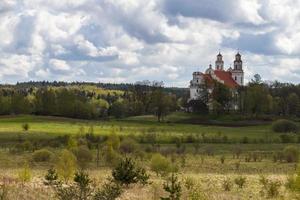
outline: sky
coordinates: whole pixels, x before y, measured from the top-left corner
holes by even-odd
[[[146,0],[0,0],[0,83],[13,83],[33,80],[102,82],[121,83],[125,82],[132,83],[137,81],[148,80],[164,81],[166,86],[188,87],[193,71],[204,71],[210,63],[214,65],[219,49],[224,57],[225,67],[231,66],[238,50],[242,54],[246,82],[250,80],[256,73],[260,74],[263,80],[299,83],[300,77],[300,0]]]

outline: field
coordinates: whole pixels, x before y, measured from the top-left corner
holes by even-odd
[[[271,180],[280,183],[278,189],[279,193],[274,199],[297,199],[297,193],[292,192],[285,187],[289,176],[295,173],[297,166],[295,162],[284,162],[274,161],[273,156],[274,152],[282,151],[285,147],[292,145],[299,148],[299,144],[295,143],[291,144],[280,142],[280,134],[272,132],[270,123],[237,127],[214,125],[188,124],[182,122],[186,120],[187,116],[183,114],[175,114],[167,117],[165,123],[157,123],[154,116],[145,116],[135,117],[119,120],[93,121],[53,117],[46,117],[25,115],[17,116],[1,116],[0,121],[0,142],[1,146],[0,159],[0,166],[1,170],[0,177],[2,181],[9,180],[9,191],[15,191],[10,193],[9,199],[53,199],[53,192],[50,188],[43,185],[43,178],[50,166],[54,166],[52,162],[32,162],[33,151],[13,152],[14,145],[21,141],[33,141],[51,140],[61,136],[82,136],[93,127],[93,134],[106,137],[114,132],[122,138],[129,137],[139,138],[145,135],[154,133],[158,136],[159,150],[167,159],[172,160],[172,165],[178,168],[178,176],[182,186],[182,199],[269,199],[267,192],[263,190],[260,180],[262,175]],[[151,199],[155,200],[164,195],[162,184],[166,178],[158,176],[150,170],[150,162],[152,153],[145,150],[152,145],[146,141],[140,148],[147,152],[143,158],[137,158],[137,162],[146,167],[147,171],[151,174],[150,179],[152,184],[143,187],[139,185],[133,185],[127,188],[119,199],[136,200],[140,199],[145,200]],[[100,158],[100,166],[96,165],[95,159],[90,163],[87,170],[96,185],[101,185],[111,173],[110,167],[105,164],[104,158]],[[201,142],[197,147],[197,152],[195,152],[195,143],[191,142],[182,142],[185,148],[184,153],[176,154],[178,147],[171,137],[178,138],[192,136],[197,137],[228,138],[229,142]],[[26,161],[30,161],[31,180],[25,183],[17,179]],[[185,185],[191,179],[200,196],[192,198],[191,193],[195,192]],[[234,184],[234,179],[238,177],[246,177],[245,187],[241,188]],[[224,191],[224,181],[229,179],[232,184],[230,191]],[[63,148],[46,147],[56,154]],[[27,132],[23,127],[24,123],[30,125]],[[241,144],[245,137],[250,141]],[[95,148],[92,154],[96,155]]]

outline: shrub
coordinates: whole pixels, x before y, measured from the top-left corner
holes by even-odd
[[[227,178],[223,180],[222,186],[225,192],[226,191],[231,191],[232,187],[232,183],[230,179],[228,178]]]
[[[285,161],[289,163],[294,162],[298,162],[299,156],[299,152],[297,147],[293,146],[287,146],[283,151],[283,155],[285,160],[287,160]]]
[[[224,164],[225,160],[225,156],[223,154],[220,158],[221,165],[222,164]]]
[[[74,155],[76,156],[77,162],[79,166],[81,169],[85,169],[88,165],[93,159],[93,155],[91,151],[86,147],[85,146],[82,146],[78,147],[78,148],[74,150]]]
[[[246,182],[246,177],[240,176],[236,178],[235,177],[234,181],[236,185],[240,188],[243,188]]]
[[[278,196],[279,194],[279,189],[281,186],[282,185],[280,181],[276,180],[274,181],[269,181],[268,185],[267,186],[267,195],[269,198],[273,198]]]
[[[95,194],[93,198],[93,200],[114,200],[118,198],[122,193],[123,192],[122,189],[121,185],[113,181],[111,181],[109,182],[104,184],[101,189],[98,189]]]
[[[139,145],[134,139],[130,138],[126,138],[123,140],[122,141],[120,145],[120,151],[123,153],[134,153],[138,151],[139,147]]]
[[[181,184],[178,180],[177,176],[173,173],[172,173],[171,177],[163,185],[163,189],[170,195],[167,197],[161,197],[161,200],[180,200],[181,194],[181,189],[182,191]]]
[[[293,132],[297,132],[298,130],[297,124],[292,121],[283,119],[282,119],[275,121],[272,125],[272,129],[274,132],[283,133]]]
[[[86,173],[82,171],[75,173],[75,175],[73,180],[74,184],[67,185],[67,186],[60,183],[56,185],[52,185],[56,195],[57,199],[62,200],[88,200],[92,198],[93,189],[91,185],[91,181],[87,173]]]
[[[45,179],[44,182],[45,185],[51,185],[49,186],[55,185],[59,183],[58,180],[58,175],[55,169],[51,168],[49,169],[48,170],[48,171],[44,178]]]
[[[148,173],[147,175],[145,169],[138,167],[130,158],[126,158],[119,162],[119,163],[112,172],[112,176],[114,179],[116,181],[121,184],[124,184],[128,186],[130,184],[137,183],[139,182],[143,184],[146,184],[149,178],[149,177]]]
[[[7,200],[10,198],[8,196],[10,191],[9,190],[8,185],[4,183],[3,182],[0,186],[0,200]]]
[[[34,152],[32,156],[33,160],[33,161],[38,162],[46,162],[50,161],[53,157],[53,153],[50,151],[46,149],[40,149],[42,150],[38,150]]]
[[[84,200],[90,199],[88,198],[91,197],[92,191],[92,189],[90,185],[91,183],[91,181],[88,174],[83,171],[80,171],[75,173],[74,182],[75,182],[78,189],[79,190],[76,195],[77,197],[77,199]]]
[[[28,131],[29,129],[30,128],[28,123],[24,123],[26,124],[22,124],[22,128],[24,131]]]
[[[56,164],[56,168],[58,172],[59,176],[61,176],[64,180],[66,183],[72,177],[75,171],[76,167],[76,158],[73,153],[67,150],[62,150],[62,151],[59,156]]]
[[[19,172],[18,176],[19,180],[23,183],[28,182],[31,180],[32,176],[31,170],[28,164],[29,163],[25,163],[23,169],[20,171]]]
[[[158,175],[164,176],[168,174],[171,170],[171,162],[166,158],[160,154],[154,154],[151,159],[151,163],[150,164],[152,170]]]
[[[273,180],[273,181],[268,179],[264,176],[261,176],[259,181],[262,185],[262,189],[260,193],[261,193],[262,196],[265,196],[269,198],[274,198],[278,196],[279,194],[279,188],[280,188],[282,184],[281,182],[277,180]]]

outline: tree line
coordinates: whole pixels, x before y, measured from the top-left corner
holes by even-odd
[[[127,90],[120,91],[114,90],[106,90],[102,88],[95,87],[106,92],[97,92],[86,89],[80,85],[73,85],[73,87],[63,86],[53,86],[25,87],[23,82],[22,88],[19,84],[12,86],[4,86],[0,87],[0,115],[19,114],[28,114],[43,115],[58,116],[85,119],[95,119],[109,117],[114,117],[118,118],[132,116],[148,114],[155,114],[160,122],[168,112],[175,111],[178,107],[177,103],[178,97],[174,93],[165,91],[162,84],[160,83],[149,85],[136,84]],[[83,85],[87,87],[91,85]]]

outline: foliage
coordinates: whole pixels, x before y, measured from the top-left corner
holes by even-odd
[[[36,151],[35,151],[32,156],[33,160],[33,161],[38,162],[48,162],[53,158],[54,154],[50,151],[46,149],[41,149]]]
[[[10,192],[7,184],[3,183],[0,185],[0,200],[8,200],[9,199],[8,196],[9,192]]]
[[[289,146],[285,147],[283,151],[283,155],[285,160],[290,163],[291,162],[298,162],[299,158],[299,151],[297,147],[293,146]]]
[[[122,141],[120,145],[120,151],[123,153],[129,153],[129,154],[137,152],[139,149],[139,145],[134,139],[130,138],[126,137],[128,138],[126,138],[123,140]]]
[[[50,185],[50,186],[59,184],[58,177],[58,175],[55,169],[53,168],[49,168],[51,169],[48,169],[47,173],[44,178],[45,179],[44,182],[45,185]]]
[[[106,183],[105,183],[101,188],[96,191],[94,196],[93,199],[94,200],[114,200],[116,199],[122,194],[123,190],[120,184],[114,181],[110,181]]]
[[[59,176],[62,177],[65,182],[69,182],[68,181],[73,175],[76,169],[76,158],[73,153],[65,149],[61,151],[61,152],[56,163],[56,169],[58,173]]]
[[[281,120],[278,120],[274,122],[273,122],[272,126],[272,130],[275,132],[282,133],[297,132],[298,131],[298,127],[297,124],[292,121],[283,119],[279,119]]]
[[[276,180],[272,180],[268,179],[263,176],[261,176],[260,180],[259,180],[262,185],[262,189],[260,193],[261,193],[262,196],[265,196],[269,198],[274,198],[278,196],[279,196],[279,188],[281,187],[282,183],[280,181]]]
[[[78,166],[82,169],[85,169],[88,165],[93,159],[93,155],[91,151],[85,146],[79,146],[79,147],[73,150],[74,152],[74,156],[75,154],[77,162]]]
[[[30,181],[32,177],[32,173],[28,163],[25,163],[23,167],[24,168],[20,170],[18,174],[18,176],[19,180],[23,183],[29,182]]]
[[[239,188],[243,188],[246,182],[246,177],[240,176],[238,178],[237,176],[234,180],[234,182]]]
[[[123,185],[123,184],[128,186],[128,185],[140,182],[140,183],[145,184],[147,184],[149,177],[149,176],[144,169],[136,165],[136,163],[130,158],[125,158],[120,161],[118,165],[114,168],[112,172],[112,176],[116,182],[118,182]]]
[[[230,178],[225,178],[227,179],[224,179],[222,183],[222,188],[223,186],[224,191],[231,191],[233,183],[232,185],[232,182]]]
[[[75,182],[77,186],[79,191],[77,195],[77,199],[82,200],[86,200],[90,198],[92,194],[92,189],[90,185],[91,183],[91,181],[88,175],[88,174],[83,171],[80,171],[75,173],[74,182]]]
[[[180,200],[182,188],[181,189],[181,184],[178,180],[178,178],[173,172],[170,178],[169,176],[169,180],[163,184],[163,187],[166,192],[170,194],[169,195],[168,197],[161,197],[161,200]]]
[[[23,130],[26,132],[30,129],[28,128],[30,128],[28,123],[26,123],[22,125]]]
[[[92,194],[94,189],[91,185],[91,181],[87,173],[80,171],[81,172],[76,172],[73,180],[74,184],[67,185],[63,185],[63,184],[59,182],[58,184],[51,185],[53,188],[55,192],[56,196],[59,200],[91,200],[93,196]]]
[[[158,175],[164,176],[168,174],[171,170],[171,162],[166,158],[160,154],[157,153],[153,155],[150,162],[150,166],[152,170],[153,171]]]

